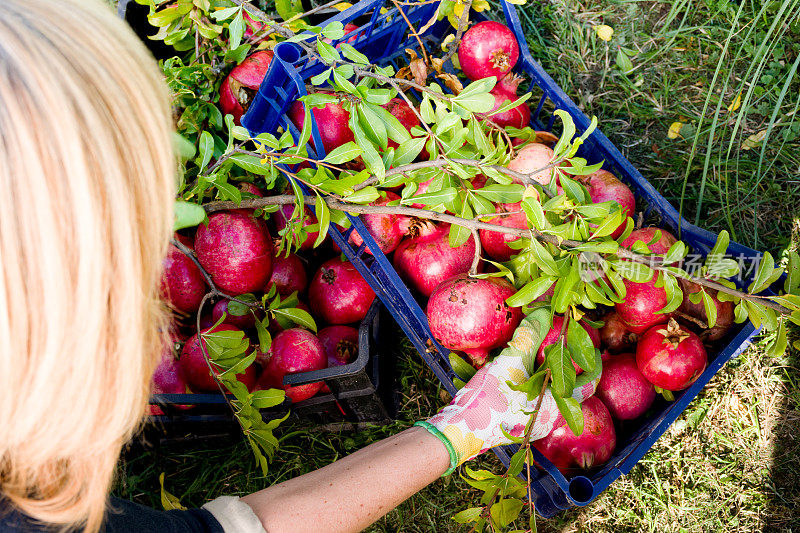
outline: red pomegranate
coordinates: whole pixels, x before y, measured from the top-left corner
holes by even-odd
[[[505,345],[511,338],[522,317],[520,308],[508,306],[505,300],[516,292],[513,286],[503,279],[497,278],[478,279],[472,278],[467,274],[460,274],[441,283],[432,293],[427,305],[427,316],[432,334],[444,347],[465,352],[476,366],[484,365],[490,350]]]
[[[324,328],[320,330],[317,336],[322,345],[327,358],[327,367],[339,366],[351,363],[357,358],[359,345],[359,333],[357,329],[349,326],[337,325]]]
[[[475,242],[472,236],[461,246],[453,248],[449,243],[450,224],[436,224],[421,221],[416,224],[415,235],[404,239],[395,251],[393,261],[395,268],[400,276],[422,295],[429,297],[435,288],[444,281],[458,274],[467,273],[471,266],[476,251]]]
[[[628,353],[614,356],[604,364],[601,379],[596,390],[596,396],[601,399],[615,420],[631,420],[643,415],[652,404],[656,396],[654,387],[640,372],[633,354]]]
[[[309,297],[311,308],[315,314],[330,324],[346,324],[360,321],[364,318],[375,297],[374,291],[350,262],[341,260],[338,256],[325,262],[316,273],[309,286]]]
[[[538,350],[536,360],[537,366],[542,364],[545,359],[544,349],[548,346],[556,343],[561,336],[564,325],[564,318],[559,315],[554,315],[552,325],[545,336]],[[590,337],[595,348],[600,348],[600,338],[598,330],[594,329],[583,321],[579,324],[586,330]],[[582,373],[583,369],[579,365],[573,361],[573,365],[577,375]],[[562,339],[562,344],[566,344],[566,332],[565,330]]]
[[[458,51],[458,59],[462,70],[469,79],[476,80],[492,76],[500,79],[514,67],[518,60],[520,51],[519,46],[513,33],[509,28],[502,24],[494,21],[484,21],[477,24],[464,33]]]
[[[189,387],[196,392],[215,392],[219,389],[210,371],[202,350],[200,336],[195,333],[185,344],[182,350],[179,362]],[[250,365],[243,374],[237,375],[237,379],[246,385],[250,391],[254,388],[256,378],[256,366]],[[222,324],[213,329],[209,328],[201,331],[201,335],[212,335],[217,332],[230,331],[242,331],[236,327],[226,324]],[[218,374],[219,368],[216,364],[211,363]],[[208,352],[207,342],[202,342]]]
[[[409,216],[390,214],[362,214],[361,219],[383,253],[387,254],[395,250],[404,236],[408,233],[411,220]],[[394,193],[387,191],[385,197],[369,204],[375,206],[384,206],[401,198]],[[356,248],[363,244],[363,239],[357,231],[351,231],[348,241]],[[372,254],[370,248],[365,248],[366,252]]]
[[[718,340],[725,336],[735,322],[734,307],[733,302],[727,301],[722,302],[717,298],[718,290],[711,288],[705,288],[706,293],[710,295],[715,306],[717,314],[715,326],[705,331],[702,336],[709,341],[713,341]],[[687,314],[704,322],[708,323],[708,317],[702,300],[696,304],[692,303],[689,298],[690,294],[695,294],[701,292],[701,287],[693,282],[679,278],[680,285],[683,291],[683,300],[680,309],[683,313]]]
[[[671,233],[666,230],[654,227],[645,227],[633,231],[621,244],[621,246],[628,249],[632,249],[633,244],[638,241],[648,245],[655,237],[657,232],[661,231],[661,238],[653,244],[649,244],[648,247],[653,254],[665,254],[669,249],[677,240]]]
[[[152,380],[152,394],[185,394],[190,392],[182,369],[175,355],[176,345],[176,341],[181,340],[179,335],[173,333],[163,349],[159,363],[154,372]],[[163,412],[160,407],[152,405],[149,408],[149,414],[154,415],[161,415]],[[175,405],[180,409],[189,409],[193,405]]]
[[[629,216],[635,212],[635,198],[629,187],[623,183],[611,173],[605,170],[601,169],[587,176],[579,178],[581,182],[585,185],[593,203],[600,203],[608,201],[612,201],[618,204],[622,209],[626,216]],[[615,239],[621,235],[626,227],[626,223],[622,222],[614,231],[611,235],[611,238]]]
[[[495,97],[495,103],[491,111],[486,116],[486,118],[499,126],[504,128],[509,127],[521,129],[530,124],[531,112],[527,104],[524,102],[509,110],[493,114],[492,113],[508,103],[510,101],[515,101],[518,97],[517,93],[519,85],[524,79],[514,74],[510,73],[500,80],[490,92]]]
[[[273,259],[273,270],[271,276],[263,291],[267,293],[272,285],[276,285],[277,291],[281,296],[287,296],[295,292],[304,293],[308,284],[308,280],[304,262],[295,254],[291,253],[287,255],[280,254]]]
[[[306,330],[298,328],[284,330],[274,338],[271,345],[269,358],[258,383],[261,388],[275,388],[285,390],[287,397],[293,402],[300,402],[312,397],[322,388],[323,382],[318,382],[294,386],[283,384],[284,375],[323,369],[327,367],[327,359],[322,345],[317,337],[312,333]]]
[[[508,243],[518,240],[518,236],[482,229],[479,232],[482,247],[484,252],[495,261],[502,262],[510,260],[512,256],[517,255],[520,251],[509,247]],[[526,215],[522,210],[521,203],[505,204],[500,203],[496,207],[496,211],[499,215],[485,220],[488,223],[509,228],[527,229],[528,225]]]
[[[348,125],[351,114],[339,103],[329,103],[321,107],[312,108],[311,112],[317,126],[323,146],[324,152],[329,153],[340,146],[354,140],[354,136]],[[289,109],[288,115],[290,119],[298,129],[302,129],[305,118],[303,103],[296,100]],[[316,148],[313,136],[310,141],[312,147]]]
[[[617,314],[615,311],[611,311],[603,318],[604,324],[599,330],[602,345],[605,345],[611,352],[616,353],[629,350],[635,345],[638,340],[638,336],[630,331],[627,326]]]
[[[636,361],[640,371],[648,381],[664,390],[677,391],[687,388],[700,376],[707,366],[707,354],[702,342],[697,335],[679,325],[673,318],[667,326],[661,325],[655,326],[647,330],[639,341],[636,351]]]
[[[533,446],[538,450],[558,468],[564,474],[578,473],[603,464],[609,460],[616,447],[616,435],[612,418],[608,410],[601,400],[594,396],[585,400],[581,405],[584,421],[584,429],[581,435],[576,436],[561,416],[553,431],[545,437],[533,442]]]
[[[253,217],[250,213],[240,210],[218,212],[208,216],[208,224],[202,224],[198,227],[195,239],[195,248],[199,262],[203,266],[219,289],[232,295],[237,295],[262,289],[271,274],[273,253],[272,240],[263,220]]]
[[[266,74],[273,57],[273,50],[261,50],[250,55],[240,64],[233,68],[220,87],[219,103],[223,113],[233,115],[235,124],[240,125],[240,120],[250,104]]]
[[[623,278],[626,294],[621,303],[615,304],[615,309],[618,316],[632,333],[641,334],[653,325],[666,323],[672,315],[671,313],[656,313],[665,307],[668,301],[664,287],[655,287],[656,275],[649,282],[637,283]]]
[[[544,144],[536,143],[529,143],[521,148],[514,159],[512,159],[508,166],[509,169],[524,174],[529,174],[534,173],[530,178],[543,185],[548,185],[557,171],[552,168],[545,169],[552,161],[554,154],[553,150]],[[519,182],[515,178],[514,182]]]
[[[175,246],[170,243],[167,254],[162,263],[163,267],[160,289],[161,294],[170,307],[184,313],[193,313],[197,311],[208,287],[202,273],[195,263]],[[187,245],[191,248],[191,242]]]

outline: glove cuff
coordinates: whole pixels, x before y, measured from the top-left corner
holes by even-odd
[[[418,421],[413,425],[425,428],[430,433],[439,439],[443,443],[447,450],[450,458],[450,466],[446,472],[441,476],[444,477],[452,473],[460,463],[460,459],[458,454],[450,440],[438,428],[426,421]]]

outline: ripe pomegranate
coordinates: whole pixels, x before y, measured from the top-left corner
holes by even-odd
[[[285,390],[287,397],[293,402],[299,402],[311,398],[322,388],[323,382],[318,382],[294,386],[283,384],[284,375],[323,369],[327,367],[327,359],[322,345],[317,337],[312,333],[306,330],[298,328],[284,330],[274,338],[271,345],[269,359],[258,382],[261,388],[275,388]]]
[[[633,231],[620,245],[625,248],[631,249],[634,243],[638,241],[646,244],[650,242],[654,239],[656,232],[660,231],[661,235],[660,239],[647,247],[655,254],[665,254],[669,249],[677,240],[671,233],[666,230],[654,227],[645,227]]]
[[[410,132],[412,128],[420,126],[420,122],[418,117],[406,101],[401,98],[396,97],[391,99],[388,103],[382,106],[393,116]],[[388,148],[396,148],[399,146],[394,140],[388,139]]]
[[[273,57],[273,50],[261,50],[250,55],[240,64],[234,67],[225,79],[220,87],[219,104],[224,114],[233,114],[235,125],[240,125],[240,119],[247,110],[250,104],[266,74]]]
[[[308,280],[304,262],[295,254],[291,253],[287,255],[280,254],[273,259],[273,270],[271,276],[263,291],[267,293],[272,285],[276,285],[278,294],[282,296],[287,296],[295,292],[302,294],[306,289],[308,285]]]
[[[196,333],[184,344],[179,361],[189,387],[196,392],[214,392],[219,390],[217,385],[209,370],[208,364],[203,355],[200,336]],[[256,380],[256,366],[250,365],[243,374],[237,375],[237,379],[246,385],[250,391],[254,388]],[[202,330],[200,334],[211,334],[224,331],[242,331],[238,328],[227,324],[222,324],[213,329],[209,328]],[[212,362],[212,366],[218,373],[219,367]],[[202,342],[208,351],[207,342]]]
[[[295,207],[294,204],[285,204],[271,215],[271,219],[279,233],[287,227],[292,219]],[[315,242],[318,236],[319,231],[307,231],[306,237],[300,245],[300,250],[307,250],[312,249]],[[317,224],[318,220],[308,207],[304,207],[304,216],[303,227],[306,228],[309,226]],[[292,240],[296,240],[300,237],[296,237]],[[293,233],[297,236],[297,231]]]
[[[220,290],[235,295],[261,290],[271,274],[273,253],[272,241],[264,221],[253,217],[249,212],[239,210],[214,213],[208,216],[208,224],[202,224],[198,227],[195,239],[195,248],[199,262],[204,267]]]
[[[162,352],[160,361],[154,372],[152,380],[152,394],[185,394],[189,392],[185,377],[182,368],[175,356],[176,341],[181,340],[179,335],[173,333],[168,342],[166,342]],[[153,405],[149,406],[149,414],[154,415],[160,415],[164,413],[161,408]],[[175,405],[180,409],[189,409],[193,405]]]
[[[162,260],[163,270],[161,280],[160,291],[162,296],[172,309],[185,313],[193,313],[197,311],[207,289],[206,283],[202,273],[195,263],[175,246],[170,243],[166,257]],[[188,245],[190,248],[192,242],[188,241]]]
[[[626,290],[626,294],[622,302],[615,304],[615,309],[618,316],[632,333],[641,334],[653,325],[666,323],[672,315],[671,313],[657,314],[656,312],[665,307],[668,301],[665,289],[655,286],[656,275],[649,282],[638,283],[623,279]]]
[[[263,191],[258,187],[252,183],[248,182],[241,182],[237,185],[240,191],[254,195],[256,197],[263,197],[264,195]]]
[[[476,252],[475,242],[472,236],[461,246],[453,248],[449,243],[450,224],[437,224],[421,221],[416,224],[415,235],[404,239],[395,251],[393,262],[400,277],[427,298],[439,284],[455,275],[468,272]]]
[[[336,148],[350,141],[354,141],[354,136],[348,124],[351,114],[338,103],[329,103],[320,108],[312,108],[311,111],[319,132],[324,151],[329,153]],[[288,114],[290,119],[298,129],[302,129],[305,118],[305,112],[302,102],[296,100],[289,109]],[[312,136],[310,143],[316,149],[315,142]]]
[[[408,233],[411,220],[409,216],[390,214],[362,214],[361,219],[383,253],[387,254],[395,250],[404,236]],[[383,206],[401,198],[394,193],[387,191],[385,197],[369,204],[375,206]],[[349,236],[349,242],[356,248],[363,244],[363,239],[357,231],[352,231]],[[366,252],[372,254],[370,248],[365,248]]]
[[[336,325],[324,328],[320,330],[317,336],[322,345],[327,358],[327,367],[339,366],[351,363],[358,357],[359,337],[359,333],[357,329],[349,326]]]
[[[612,418],[608,410],[601,400],[594,396],[585,400],[581,405],[584,421],[584,429],[581,435],[576,436],[568,426],[563,417],[559,416],[559,420],[552,432],[545,437],[533,442],[533,446],[538,450],[558,468],[564,474],[578,473],[603,464],[609,460],[616,447],[616,435]]]
[[[255,326],[255,317],[252,312],[240,316],[229,314],[228,307],[229,300],[223,298],[214,305],[212,312],[212,325],[218,321],[225,313],[225,319],[223,323],[231,325],[241,329],[247,329]]]
[[[325,262],[316,273],[309,286],[309,298],[311,307],[315,314],[330,324],[346,324],[360,321],[364,318],[375,297],[374,291],[350,262],[341,260],[338,256]]]
[[[463,351],[469,356],[475,366],[482,366],[485,362],[490,350],[505,345],[511,338],[522,317],[520,308],[508,306],[505,300],[516,292],[513,286],[503,279],[497,278],[478,279],[470,278],[468,274],[460,274],[443,282],[433,291],[428,302],[426,312],[432,334],[441,344],[449,349]]]
[[[605,170],[601,169],[587,176],[580,177],[579,180],[585,185],[593,203],[600,203],[608,201],[616,202],[622,209],[626,216],[630,216],[630,214],[635,212],[635,198],[629,187],[623,183],[611,173]],[[614,231],[610,237],[615,239],[622,234],[626,226],[626,222],[622,222]]]
[[[517,172],[525,174],[529,174],[538,171],[530,178],[543,185],[548,185],[556,171],[552,168],[543,170],[539,170],[550,164],[554,154],[553,150],[544,144],[536,143],[531,143],[522,147],[518,152],[516,157],[509,163],[508,168]],[[520,183],[515,178],[515,183]]]
[[[640,371],[648,381],[665,390],[672,391],[682,390],[690,386],[702,373],[705,369],[707,364],[707,353],[699,337],[695,334],[680,325],[672,318],[667,326],[659,325],[647,330],[639,341],[636,351],[636,361]]]
[[[734,322],[734,306],[733,302],[727,301],[721,302],[717,297],[718,291],[711,288],[705,288],[705,290],[711,297],[716,308],[717,314],[715,326],[705,331],[702,335],[703,338],[712,341],[718,340],[723,337],[730,329]],[[684,313],[707,323],[708,319],[702,299],[697,305],[691,302],[689,295],[701,292],[701,287],[693,282],[679,278],[680,285],[683,291],[683,299],[680,310]]]
[[[536,360],[537,366],[542,364],[545,360],[544,349],[545,347],[556,343],[562,332],[564,322],[564,318],[559,315],[553,315],[553,323],[550,329],[545,336],[538,350]],[[600,336],[598,331],[587,324],[583,320],[579,323],[586,330],[590,337],[595,348],[600,348]],[[573,361],[573,365],[577,375],[582,373],[583,369],[579,365]],[[566,344],[566,331],[564,331],[564,337],[562,337],[562,344]]]
[[[503,106],[510,101],[514,101],[518,98],[517,91],[519,85],[524,79],[510,72],[500,80],[490,92],[495,97],[495,103],[490,113],[486,114],[486,118],[502,128],[509,127],[521,129],[530,124],[531,112],[527,104],[524,102],[509,110],[500,113],[490,114]]]
[[[604,326],[599,329],[602,346],[605,345],[612,353],[619,353],[623,351],[629,350],[635,345],[638,340],[638,335],[631,332],[615,311],[611,311],[603,318]]]
[[[472,81],[488,77],[494,76],[500,79],[514,67],[518,60],[520,51],[519,46],[513,33],[509,28],[502,24],[494,21],[484,21],[477,24],[464,33],[458,51],[459,63],[464,74]]]
[[[638,367],[634,355],[630,353],[625,353],[613,357],[604,364],[601,378],[596,390],[596,396],[602,400],[615,420],[631,420],[643,415],[652,404],[656,396],[654,386],[643,376]]]
[[[508,243],[518,240],[518,236],[482,229],[479,232],[482,247],[484,252],[495,261],[502,262],[508,261],[512,256],[517,255],[520,251],[509,247]],[[521,203],[505,204],[496,204],[496,212],[500,215],[485,220],[488,223],[504,227],[513,228],[527,229],[528,225],[526,215],[522,210]]]

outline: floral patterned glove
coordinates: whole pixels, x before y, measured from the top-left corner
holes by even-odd
[[[524,354],[534,354],[541,343],[542,336],[535,321],[526,318],[520,325],[509,344],[493,361],[482,367],[456,395],[450,403],[429,419],[415,424],[424,427],[443,442],[450,454],[451,466],[444,475],[452,473],[458,465],[494,447],[511,443],[500,428],[515,437],[521,436],[538,400],[529,402],[525,392],[513,391],[508,384],[522,385],[530,377],[523,361]],[[549,387],[545,393],[531,433],[531,441],[543,438],[552,431],[558,418],[559,412]],[[600,378],[601,366],[598,353],[594,372],[585,372],[577,377],[572,397],[580,402],[593,395]]]

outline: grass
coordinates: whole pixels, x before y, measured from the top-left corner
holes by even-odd
[[[599,116],[602,130],[673,205],[682,205],[685,218],[710,230],[728,229],[738,242],[777,253],[798,237],[797,206],[800,199],[800,122],[796,117],[800,101],[798,0],[767,1],[687,0],[652,1],[620,0],[589,1],[549,0],[520,8],[533,55],[587,113]],[[641,462],[588,506],[564,512],[552,520],[539,520],[539,531],[770,531],[800,531],[800,359],[793,350],[778,358],[767,357],[759,343],[725,366]],[[257,473],[250,452],[242,442],[211,442],[128,454],[120,464],[116,494],[160,508],[158,474],[166,472],[166,488],[188,505],[198,505],[221,494],[250,492],[318,467],[433,414],[448,398],[406,341],[391,343],[397,360],[401,407],[397,423],[356,433],[316,433],[313,428],[293,425],[281,429],[282,444],[266,480]],[[374,525],[369,531],[394,532],[467,531],[449,518],[457,511],[476,504],[477,493],[455,475],[429,486]],[[609,44],[599,39],[593,27],[601,24],[611,25],[615,33]],[[621,46],[634,68],[625,74],[616,61]],[[481,467],[498,470],[501,466],[491,453],[479,459]],[[677,139],[667,137],[672,123],[683,122]]]

